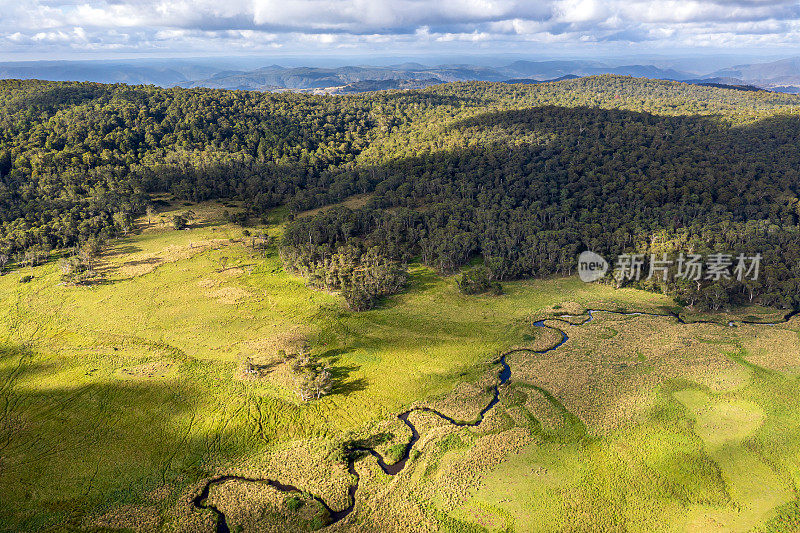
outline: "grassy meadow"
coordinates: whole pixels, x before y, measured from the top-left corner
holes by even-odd
[[[565,326],[571,340],[560,349],[535,359],[512,361],[516,393],[525,395],[506,411],[519,411],[540,423],[531,427],[531,442],[514,454],[492,463],[465,494],[457,482],[463,458],[450,455],[430,493],[448,515],[493,530],[539,531],[592,529],[608,531],[797,531],[800,521],[796,506],[800,444],[797,439],[800,410],[796,366],[773,371],[749,362],[757,356],[754,346],[766,333],[770,338],[770,350],[757,355],[774,363],[800,351],[796,320],[784,326],[750,326],[678,325],[674,320],[651,317],[622,317],[597,313],[595,321],[583,326]],[[587,433],[577,432],[569,417],[577,414]]]
[[[542,348],[553,342],[553,331],[532,326],[533,319],[592,308],[663,313],[678,308],[666,296],[563,279],[504,283],[504,296],[463,296],[451,279],[414,264],[409,288],[371,311],[350,313],[338,295],[317,291],[283,270],[276,246],[256,251],[240,227],[226,223],[221,213],[237,208],[217,202],[190,206],[198,218],[190,229],[177,231],[164,222],[187,206],[175,206],[137,221],[137,232],[112,242],[100,260],[104,280],[89,286],[64,286],[56,261],[9,271],[0,278],[0,530],[213,530],[213,515],[191,507],[190,498],[212,474],[229,473],[280,480],[324,499],[334,510],[348,506],[347,487],[352,483],[341,449],[346,440],[382,435],[380,450],[396,454],[410,434],[394,415],[412,405],[427,405],[468,418],[481,410],[499,368],[491,362],[510,347]],[[800,527],[797,492],[800,482],[800,318],[777,326],[682,324],[670,318],[599,313],[585,326],[549,321],[571,337],[563,347],[543,355],[519,352],[509,356],[512,380],[501,388],[501,401],[477,428],[457,428],[427,413],[411,415],[421,437],[405,470],[393,478],[382,473],[371,456],[355,464],[361,479],[354,513],[330,529],[370,531],[542,531],[591,529],[613,531],[791,531]],[[214,487],[209,497],[228,517],[229,524],[248,530],[306,530],[321,526],[318,509],[264,485],[233,482]],[[301,403],[278,352],[306,345],[332,365],[336,382],[332,395]],[[723,316],[722,324],[739,318],[780,316],[774,310],[754,309]],[[280,237],[280,211],[267,226],[248,229]],[[247,359],[267,370],[262,378],[249,377],[242,370]]]

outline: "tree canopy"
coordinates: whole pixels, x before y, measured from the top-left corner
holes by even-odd
[[[799,305],[800,262],[799,97],[791,95],[733,90],[625,77],[597,76],[556,83],[525,85],[475,82],[447,84],[416,91],[381,92],[339,97],[177,88],[4,80],[0,89],[0,256],[22,258],[27,251],[65,248],[127,232],[133,215],[146,212],[152,194],[167,192],[186,202],[226,197],[243,201],[249,216],[263,217],[270,208],[286,204],[294,213],[370,192],[370,202],[358,209],[334,209],[289,223],[285,237],[286,263],[328,287],[345,290],[354,308],[366,307],[404,284],[403,263],[415,257],[443,272],[453,272],[477,256],[482,257],[486,279],[497,280],[572,273],[578,253],[588,248],[601,254],[729,251],[763,255],[763,275],[749,287],[723,280],[665,287],[687,301],[710,304],[744,301],[789,307]]]

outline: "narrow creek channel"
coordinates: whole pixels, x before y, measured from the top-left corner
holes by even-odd
[[[328,511],[331,521],[326,525],[331,525],[347,517],[354,510],[360,478],[355,468],[355,462],[362,458],[357,452],[365,452],[375,457],[380,468],[388,475],[395,476],[404,469],[410,457],[411,451],[421,436],[409,418],[412,412],[424,412],[433,414],[453,425],[464,427],[475,427],[482,423],[486,414],[499,402],[501,386],[508,382],[511,376],[511,369],[506,360],[507,356],[520,352],[535,354],[544,354],[559,348],[568,340],[567,334],[556,326],[546,325],[545,321],[561,321],[573,326],[581,326],[593,320],[594,314],[599,312],[627,316],[651,316],[674,318],[681,324],[707,324],[726,325],[710,320],[700,320],[687,322],[678,314],[673,312],[662,314],[650,312],[629,312],[588,309],[582,322],[570,322],[567,318],[579,318],[585,315],[562,315],[533,322],[534,327],[553,329],[561,334],[561,340],[545,350],[534,350],[523,348],[509,350],[501,355],[495,362],[501,365],[498,375],[498,383],[493,386],[493,396],[474,421],[458,421],[430,407],[415,407],[396,415],[411,431],[411,437],[407,443],[400,459],[392,464],[387,464],[384,457],[373,448],[356,446],[347,449],[348,455],[348,471],[355,481],[348,489],[349,506],[339,511],[331,509],[323,499],[312,495],[313,499],[318,502]],[[265,478],[253,478],[235,475],[221,475],[209,479],[203,486],[201,490],[191,501],[196,508],[212,510],[216,517],[216,533],[230,533],[225,513],[207,501],[212,487],[230,481],[239,481],[266,484],[284,493],[302,493],[302,489]],[[785,315],[780,322],[767,323],[754,321],[740,320],[744,324],[771,326],[787,322],[800,311],[791,311]],[[734,321],[729,321],[727,327],[735,327]]]

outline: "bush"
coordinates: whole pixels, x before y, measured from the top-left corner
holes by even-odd
[[[293,495],[286,498],[285,501],[286,507],[291,511],[296,511],[300,509],[304,504],[303,499],[296,495]]]
[[[172,224],[175,230],[180,230],[184,229],[188,227],[188,221],[185,215],[177,214],[172,217]]]
[[[244,226],[248,225],[249,219],[247,212],[239,212],[230,214],[229,219],[230,222],[240,226]]]
[[[460,277],[456,279],[456,283],[459,289],[463,294],[474,295],[488,293],[494,295],[498,295],[502,294],[502,287],[500,283],[492,280],[489,270],[485,267],[476,267],[463,273]]]
[[[20,283],[28,283],[32,280],[34,276],[32,275],[23,275],[19,280]]]
[[[344,245],[333,251],[325,247],[303,246],[285,246],[281,248],[281,256],[287,269],[307,278],[312,286],[333,290],[340,290],[351,310],[362,311],[373,308],[382,297],[398,293],[407,283],[409,278],[406,266],[389,258],[377,246],[365,250],[356,245]]]
[[[365,288],[353,285],[346,287],[342,290],[342,294],[350,309],[354,311],[363,311],[371,309],[377,304],[378,297],[369,293]]]

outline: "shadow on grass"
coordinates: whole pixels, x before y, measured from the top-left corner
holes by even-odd
[[[252,370],[260,376],[263,376],[270,373],[273,370],[282,364],[283,364],[283,360],[274,360],[264,364],[258,364],[250,362],[252,366]]]
[[[431,270],[425,269],[420,269],[411,274],[410,282],[406,289],[406,292],[426,292],[438,283],[439,277],[436,273]]]
[[[340,356],[355,351],[350,348],[336,348],[334,349],[330,349],[320,354],[319,358],[329,359],[329,363],[334,364],[339,360]]]
[[[402,296],[414,293],[424,293],[432,289],[438,283],[440,278],[435,272],[425,269],[418,269],[420,270],[410,272],[409,281],[398,293],[379,298],[376,305],[369,310],[382,310],[394,308],[403,303]]]
[[[123,266],[129,267],[133,267],[137,266],[157,264],[161,263],[163,260],[157,257],[153,257],[145,259],[129,261],[125,262]]]
[[[337,368],[332,373],[334,377],[334,386],[331,394],[337,394],[347,396],[354,392],[365,390],[367,386],[367,381],[363,378],[359,378],[348,380],[346,380],[346,377],[337,378]],[[349,374],[350,369],[356,369],[359,367],[344,367],[349,370],[345,370],[346,374]]]
[[[368,448],[373,449],[381,445],[392,441],[396,436],[390,432],[381,432],[366,438],[354,440],[346,444],[348,449]]]
[[[142,248],[131,244],[121,244],[116,246],[111,247],[108,251],[102,254],[105,257],[113,257],[128,254],[134,253],[142,251]]]
[[[352,352],[352,349],[338,348],[334,349],[330,349],[319,355],[320,359],[324,359],[329,366],[333,383],[333,388],[330,394],[340,394],[346,396],[353,392],[364,390],[367,386],[367,381],[363,378],[350,379],[350,375],[354,372],[360,369],[360,365],[339,365],[340,360],[342,355]]]
[[[0,508],[3,512],[3,531],[40,531],[43,520],[58,523],[63,530],[84,530],[88,518],[162,486],[182,487],[206,475],[204,471],[189,473],[191,469],[204,463],[223,449],[234,459],[243,455],[243,450],[235,447],[238,437],[220,424],[210,424],[204,434],[193,433],[191,424],[205,400],[205,392],[158,381],[52,381],[61,367],[40,358],[28,348],[0,343],[0,404],[7,406],[0,419],[0,446],[3,450],[3,467],[0,471]],[[25,383],[42,381],[51,385],[40,390],[27,389]],[[38,486],[46,486],[58,478],[57,489],[40,490]],[[219,443],[213,450],[208,442]],[[207,415],[213,423],[217,416]]]

